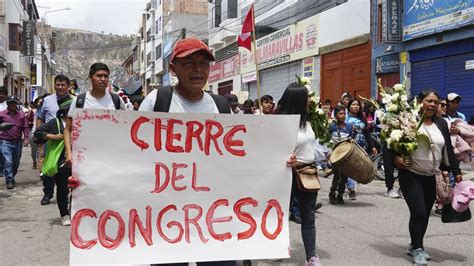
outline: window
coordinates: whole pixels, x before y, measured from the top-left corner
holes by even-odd
[[[380,1],[377,6],[377,25],[376,23],[377,31],[376,30],[377,37],[376,35],[377,44],[381,44],[382,42],[382,26],[383,28],[382,13],[383,11],[382,4]]]
[[[227,0],[227,16],[226,16],[228,19],[233,18],[237,18],[237,9],[238,3],[237,5],[237,0]]]
[[[214,18],[214,27],[219,27],[221,22],[221,0],[217,0],[215,1]]]
[[[151,40],[151,30],[152,29],[148,30],[146,34],[147,36],[146,35],[147,39],[147,42],[150,42]]]
[[[161,27],[162,23],[161,21],[161,17],[159,17],[156,22],[156,32],[158,35],[161,31]]]
[[[157,59],[161,58],[162,54],[162,50],[161,45],[160,43],[156,48],[156,59]]]
[[[21,45],[21,39],[20,26],[19,24],[9,23],[9,50],[12,51],[20,51]]]

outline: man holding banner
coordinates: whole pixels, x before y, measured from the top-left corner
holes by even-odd
[[[195,38],[179,40],[172,53],[170,69],[178,77],[178,84],[174,88],[166,87],[150,93],[141,105],[140,112],[118,112],[107,110],[77,110],[73,114],[72,143],[74,147],[72,176],[78,177],[80,184],[73,192],[70,263],[118,263],[147,264],[151,262],[186,264],[198,260],[198,265],[237,265],[235,260],[289,257],[290,245],[287,212],[291,183],[291,170],[282,163],[294,150],[297,132],[298,116],[250,116],[243,120],[231,115],[215,115],[219,113],[231,113],[226,98],[202,92],[210,71],[210,62],[214,57],[205,43]],[[285,163],[290,167],[297,162],[294,155]],[[269,128],[275,131],[270,138],[266,132]],[[277,139],[280,145],[274,145]]]

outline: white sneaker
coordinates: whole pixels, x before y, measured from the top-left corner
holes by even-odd
[[[62,216],[61,219],[61,225],[66,226],[70,226],[71,224],[71,220],[69,215],[64,215],[66,216]]]
[[[385,196],[391,198],[397,199],[401,197],[400,196],[394,189],[389,189],[391,190],[386,191]]]
[[[305,265],[308,266],[320,266],[322,265],[320,261],[319,256],[314,256],[307,260]]]

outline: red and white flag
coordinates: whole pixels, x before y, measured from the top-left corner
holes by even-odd
[[[251,35],[254,31],[254,9],[253,5],[252,5],[249,10],[243,23],[241,33],[238,38],[238,45],[247,49],[251,52],[251,45],[252,35]]]

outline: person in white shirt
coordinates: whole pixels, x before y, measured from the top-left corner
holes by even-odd
[[[74,98],[69,110],[68,117],[64,133],[64,142],[66,153],[66,163],[72,166],[71,130],[72,132],[72,117],[78,108],[93,109],[116,109],[125,110],[125,105],[122,99],[117,95],[106,90],[109,83],[109,77],[110,71],[107,65],[102,63],[95,63],[90,67],[89,76],[92,86],[91,91]],[[78,107],[79,104],[83,107]]]

